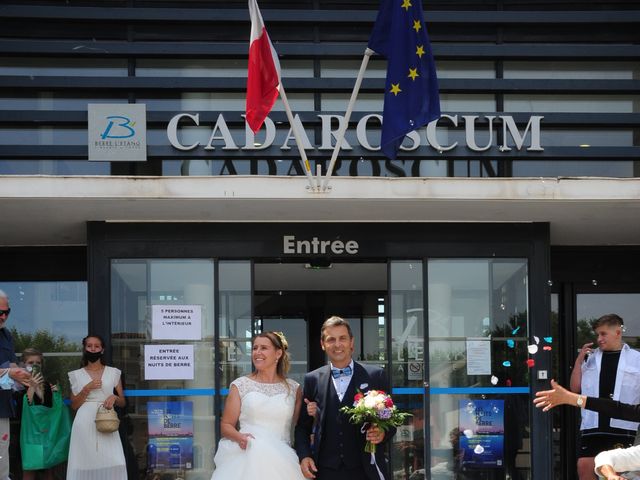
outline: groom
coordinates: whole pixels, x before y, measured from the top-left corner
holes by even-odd
[[[295,446],[300,462],[300,467],[305,478],[321,480],[386,480],[390,478],[384,445],[378,446],[374,461],[371,454],[364,452],[365,440],[377,444],[394,437],[395,428],[386,432],[373,425],[365,433],[361,433],[361,426],[349,423],[348,416],[338,411],[341,407],[353,405],[354,397],[358,391],[365,393],[371,389],[388,391],[388,384],[383,369],[353,362],[354,339],[349,323],[340,317],[334,316],[325,321],[321,330],[321,346],[331,363],[305,375],[303,393],[306,408],[302,408],[295,430]]]

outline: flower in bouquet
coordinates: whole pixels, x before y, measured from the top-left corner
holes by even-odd
[[[399,426],[403,424],[406,418],[412,415],[408,413],[400,412],[395,405],[390,395],[381,390],[371,390],[365,393],[358,392],[354,398],[354,402],[352,407],[343,407],[339,410],[347,415],[351,423],[362,426],[363,433],[370,426],[374,425],[386,432],[391,426]],[[377,446],[368,440],[365,446],[365,452],[375,453]]]

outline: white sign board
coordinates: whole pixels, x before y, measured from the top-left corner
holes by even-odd
[[[466,342],[467,358],[467,375],[491,375],[491,342],[490,338],[467,338]]]
[[[145,380],[194,380],[194,345],[180,345],[144,345],[144,352],[145,363],[144,368],[144,374]]]
[[[152,305],[152,339],[157,340],[202,340],[202,305]]]
[[[146,125],[146,106],[142,104],[88,104],[88,160],[93,161],[147,161]]]

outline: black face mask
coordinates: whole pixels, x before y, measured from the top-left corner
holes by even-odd
[[[87,360],[92,363],[97,361],[102,357],[103,353],[102,351],[98,352],[90,352],[86,351],[85,350],[84,355]]]

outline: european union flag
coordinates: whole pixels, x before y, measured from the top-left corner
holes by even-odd
[[[428,36],[425,27],[421,0],[381,0],[381,6],[368,45],[370,49],[387,58],[388,62],[384,102],[381,150],[389,159],[395,159],[405,135],[440,117],[440,107],[438,85],[435,66]]]

